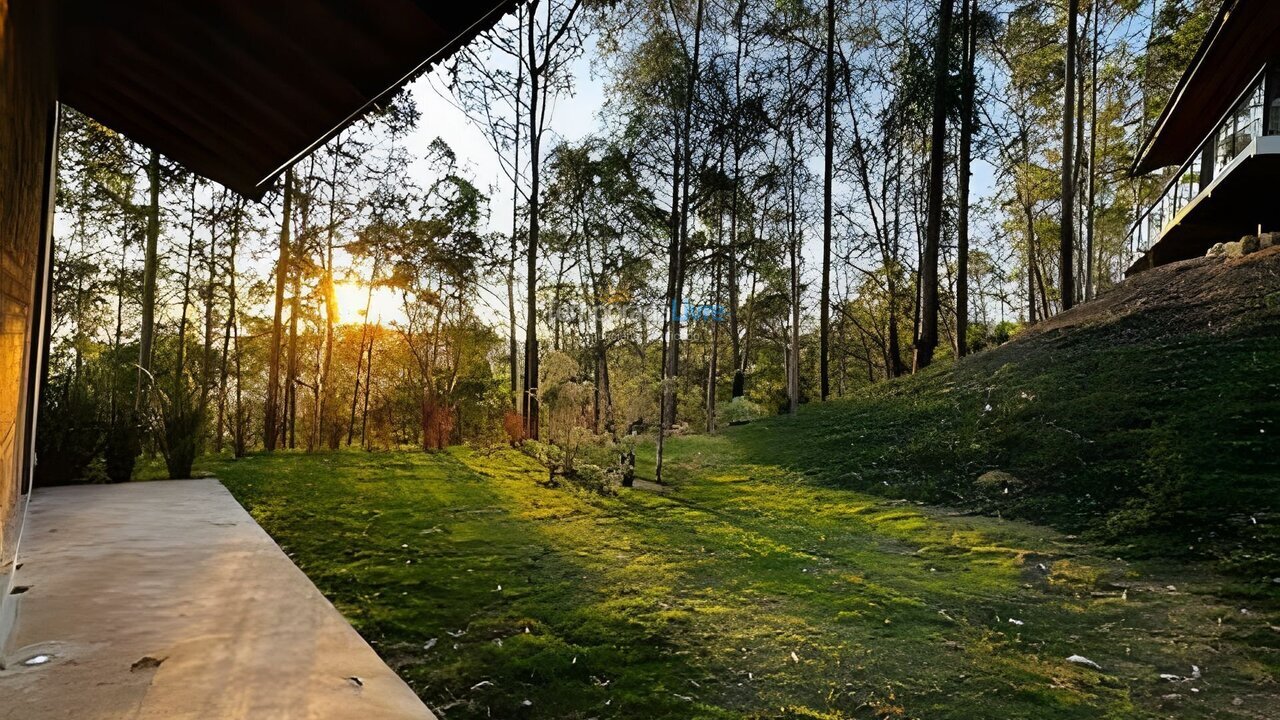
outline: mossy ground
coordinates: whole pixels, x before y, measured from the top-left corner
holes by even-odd
[[[731,436],[682,438],[670,444],[670,493],[630,490],[609,498],[538,484],[545,471],[517,452],[379,453],[281,454],[208,464],[334,603],[425,700],[445,718],[516,717],[567,718],[643,717],[1000,718],[1267,717],[1277,706],[1276,614],[1220,596],[1216,577],[1204,568],[1118,561],[1050,529],[991,518],[964,516],[823,485],[758,457],[759,451]],[[1186,683],[1160,680],[1160,672],[1190,677],[1194,663],[1203,677]],[[1102,673],[1064,661],[1072,653],[1101,664]]]

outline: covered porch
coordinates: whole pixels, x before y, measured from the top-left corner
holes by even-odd
[[[434,718],[414,693],[378,656],[216,479],[202,479],[40,489],[31,500],[20,567],[14,578],[20,604],[4,671],[0,672],[0,718],[74,718],[78,720],[213,718],[372,718],[403,720]]]

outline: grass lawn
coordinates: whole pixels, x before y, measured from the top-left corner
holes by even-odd
[[[934,509],[831,485],[771,462],[749,426],[718,437],[685,437],[671,442],[668,493],[634,489],[609,498],[539,485],[543,470],[517,452],[375,453],[291,454],[205,462],[359,630],[442,718],[640,718],[991,718],[1280,717],[1279,616],[1263,598],[1242,599],[1206,567],[1174,562],[1117,560],[1090,544],[1042,527]],[[1065,661],[1077,653],[1101,665],[1101,671]]]

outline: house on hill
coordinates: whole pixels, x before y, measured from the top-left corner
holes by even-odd
[[[1274,182],[1280,175],[1280,3],[1273,0],[1226,0],[1210,26],[1203,42],[1139,150],[1131,172],[1135,177],[1175,167],[1155,202],[1141,211],[1128,237],[1131,264],[1126,275],[1171,262],[1204,255],[1214,244],[1261,232],[1280,231],[1280,202],[1276,202]]]

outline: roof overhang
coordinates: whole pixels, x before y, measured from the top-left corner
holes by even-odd
[[[1186,72],[1180,80],[1137,155],[1132,171],[1134,175],[1142,175],[1164,167],[1180,165],[1192,155],[1263,65],[1280,55],[1280,3],[1275,0],[1226,0],[1210,26],[1205,38]]]
[[[405,83],[434,66],[481,32],[493,26],[519,0],[486,0],[446,3],[427,0],[62,0],[60,8],[59,100],[199,173],[249,197],[260,198],[284,170],[365,114],[371,108],[390,99]]]

